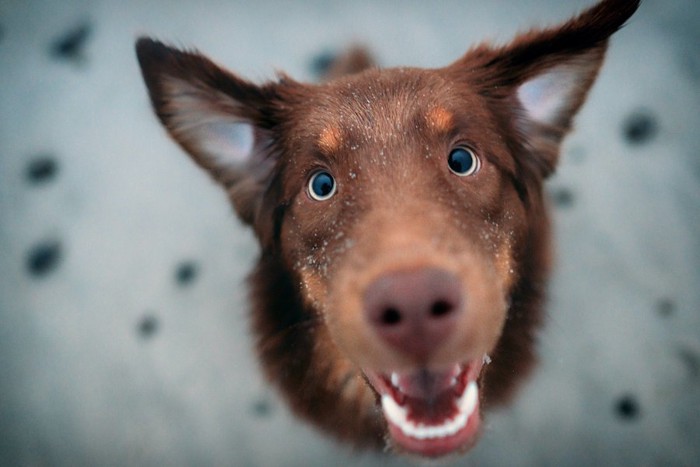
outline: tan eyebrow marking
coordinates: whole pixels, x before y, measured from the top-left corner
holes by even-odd
[[[441,107],[435,107],[428,112],[426,116],[427,121],[429,125],[435,128],[441,132],[445,132],[449,131],[452,127],[453,123],[453,115],[447,110]]]
[[[323,152],[330,153],[336,151],[340,146],[342,142],[342,135],[340,130],[337,126],[333,125],[329,125],[323,129],[318,140],[318,145]]]

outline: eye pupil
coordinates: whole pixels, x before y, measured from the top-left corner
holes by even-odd
[[[312,176],[309,185],[309,191],[312,198],[321,201],[330,198],[335,192],[336,186],[334,178],[328,172],[319,172]]]
[[[462,176],[470,175],[476,172],[478,168],[478,159],[472,151],[465,148],[456,148],[450,152],[448,159],[448,165],[451,171],[456,174]]]

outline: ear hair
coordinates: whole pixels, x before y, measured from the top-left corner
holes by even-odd
[[[508,130],[521,137],[521,143],[537,159],[535,163],[541,176],[548,176],[556,166],[561,141],[571,128],[574,116],[581,106],[597,75],[603,61],[609,37],[620,28],[639,6],[640,0],[604,0],[560,26],[542,30],[535,30],[520,35],[507,46],[498,48],[482,45],[472,50],[448,68],[478,89],[481,94],[492,101],[499,120],[509,121]]]
[[[142,38],[136,42],[136,52],[155,112],[172,137],[203,167],[219,182],[226,187],[238,213],[245,222],[254,223],[266,181],[274,165],[274,156],[271,152],[272,133],[282,118],[279,114],[285,90],[295,87],[295,83],[282,75],[280,82],[272,82],[259,86],[244,80],[219,67],[199,53],[177,50],[152,39]]]

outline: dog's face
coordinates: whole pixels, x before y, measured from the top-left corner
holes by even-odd
[[[431,455],[451,451],[472,439],[478,427],[478,390],[475,384],[485,357],[495,349],[506,317],[506,304],[516,277],[514,253],[526,229],[525,207],[513,183],[515,163],[484,100],[468,88],[455,86],[439,71],[397,70],[390,72],[368,72],[317,88],[293,120],[284,139],[291,142],[286,153],[295,155],[280,173],[280,183],[284,188],[280,204],[288,206],[281,224],[280,247],[286,266],[298,276],[303,298],[328,328],[326,349],[334,347],[361,370],[380,399],[395,441],[410,450]]]
[[[178,51],[151,40],[139,40],[137,51],[157,114],[177,141],[226,188],[240,217],[255,229],[262,249],[261,263],[252,278],[255,322],[261,358],[271,380],[279,385],[296,411],[343,438],[363,444],[388,436],[393,447],[424,456],[438,456],[466,449],[475,442],[481,418],[480,406],[504,400],[533,362],[532,338],[540,315],[539,307],[548,261],[548,231],[541,184],[556,164],[560,144],[600,67],[608,38],[632,13],[639,2],[605,1],[561,27],[521,36],[507,48],[478,47],[450,66],[433,70],[407,69],[369,70],[319,85],[300,84],[286,77],[259,87],[221,69],[199,54]]]
[[[281,201],[288,208],[281,227],[280,246],[287,266],[300,275],[304,299],[322,314],[336,344],[360,367],[384,371],[447,365],[482,357],[493,349],[505,317],[505,300],[514,281],[513,251],[525,227],[525,209],[513,182],[515,163],[487,105],[472,90],[454,86],[438,71],[398,70],[389,72],[372,71],[319,87],[290,125],[287,140],[292,142],[287,152],[294,155],[279,174],[284,191]],[[441,342],[430,342],[431,336],[411,335],[415,349],[403,349],[401,319],[413,319],[400,303],[386,296],[387,304],[373,287],[404,288],[414,279],[413,274],[435,275],[455,288],[427,298],[426,306],[441,305],[447,308],[435,318],[449,320],[453,329]],[[378,299],[377,307],[395,308],[396,329],[384,321],[393,319],[372,308]]]

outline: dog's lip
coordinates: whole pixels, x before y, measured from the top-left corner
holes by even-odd
[[[370,384],[378,394],[381,408],[387,423],[391,442],[397,449],[427,457],[438,457],[467,449],[476,442],[481,420],[479,408],[478,379],[484,364],[490,360],[486,356],[463,363],[435,369],[423,368],[409,371],[395,372],[377,372],[366,369],[364,372]]]

